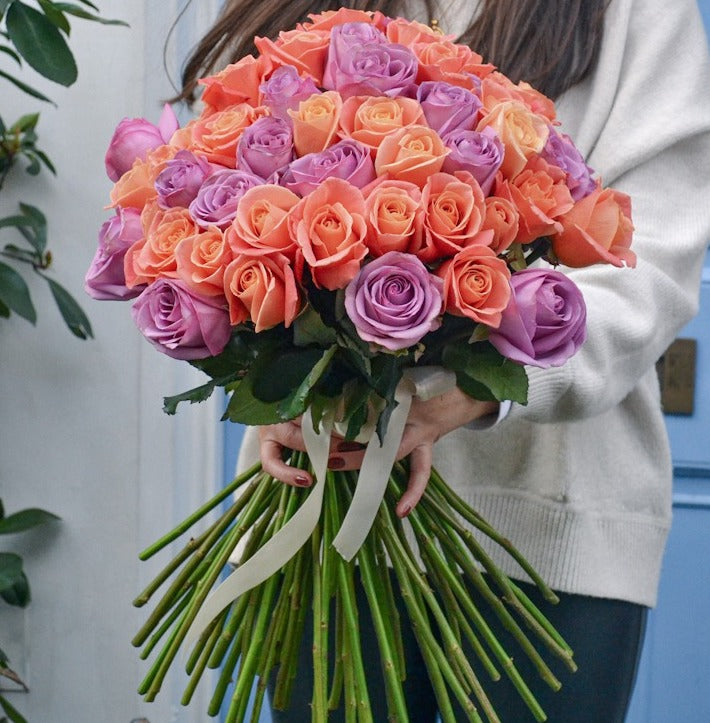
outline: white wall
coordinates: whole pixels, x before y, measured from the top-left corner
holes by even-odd
[[[213,491],[219,478],[218,410],[210,405],[193,406],[172,418],[161,414],[162,397],[202,381],[188,366],[162,356],[140,338],[131,321],[127,304],[93,301],[83,294],[83,276],[93,254],[110,186],[103,172],[103,154],[114,127],[123,116],[159,117],[160,98],[170,94],[162,66],[162,50],[168,27],[185,0],[107,0],[98,3],[103,16],[128,20],[131,29],[74,21],[71,42],[79,65],[79,81],[70,89],[51,87],[35,76],[30,79],[57,101],[57,109],[11,92],[6,82],[0,88],[0,111],[7,122],[30,110],[41,110],[40,143],[58,168],[58,179],[43,172],[40,182],[28,181],[23,171],[14,174],[0,200],[0,217],[15,212],[17,198],[36,204],[49,215],[50,247],[55,253],[54,276],[78,299],[90,317],[96,339],[82,343],[67,332],[44,283],[30,284],[40,320],[34,328],[21,319],[0,320],[0,493],[8,513],[27,507],[40,506],[61,515],[62,522],[49,529],[0,540],[1,548],[18,550],[24,558],[34,597],[25,612],[0,604],[0,644],[30,686],[30,694],[10,693],[9,700],[33,723],[126,722],[143,716],[153,723],[205,720],[203,700],[189,712],[177,710],[182,681],[177,675],[155,704],[143,704],[135,690],[146,668],[128,642],[146,615],[133,609],[130,602],[157,566],[137,561],[137,552]],[[177,53],[185,52],[219,2],[202,0],[190,8],[179,29]],[[0,234],[2,245],[12,240],[11,231]]]

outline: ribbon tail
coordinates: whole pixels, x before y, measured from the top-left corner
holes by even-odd
[[[403,435],[413,396],[411,384],[403,382],[398,385],[395,395],[397,405],[391,415],[385,436],[380,445],[376,435],[372,436],[366,449],[353,499],[340,528],[332,543],[344,560],[350,561],[361,547],[373,524],[383,498]]]
[[[266,580],[281,569],[309,539],[319,520],[321,513],[330,440],[330,428],[324,433],[315,433],[310,415],[307,411],[303,419],[302,430],[315,475],[316,481],[307,499],[284,527],[250,558],[242,564],[218,587],[207,597],[194,619],[186,635],[186,650],[190,649],[210,622],[238,597]]]

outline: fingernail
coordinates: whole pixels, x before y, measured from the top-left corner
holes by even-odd
[[[345,465],[345,460],[340,457],[331,457],[328,461],[328,467],[331,469],[342,469]]]
[[[295,477],[295,482],[297,486],[304,487],[308,487],[311,485],[311,481],[308,477],[302,476],[301,477],[300,475]]]
[[[412,504],[408,504],[401,508],[401,509],[399,513],[400,518],[402,518],[408,516],[412,509]]]
[[[345,441],[337,444],[337,450],[340,452],[348,452],[359,451],[363,449],[365,446],[356,442],[349,441]]]

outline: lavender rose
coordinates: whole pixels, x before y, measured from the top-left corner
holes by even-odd
[[[347,23],[332,29],[331,38],[323,79],[323,86],[329,90],[336,90],[345,98],[357,95],[387,96],[392,97],[411,94],[415,86],[418,69],[418,60],[410,49],[405,46],[388,42],[377,29],[366,23]]]
[[[292,124],[283,118],[264,117],[257,120],[245,130],[239,142],[237,153],[237,165],[239,169],[252,173],[265,179],[289,163],[294,155]]]
[[[157,177],[155,184],[158,195],[158,202],[163,208],[180,207],[187,207],[194,199],[207,176],[211,173],[212,169],[208,161],[186,150],[180,150],[172,159],[166,162],[165,167]]]
[[[348,316],[354,324],[358,334],[364,341],[373,342],[394,352],[415,345],[429,332],[440,326],[439,316],[443,305],[443,281],[431,274],[420,260],[410,254],[392,251],[365,265],[345,289],[345,307]]]
[[[482,188],[484,195],[488,196],[494,183],[496,174],[502,164],[504,153],[504,147],[495,131],[488,126],[481,132],[470,130],[455,130],[447,134],[443,139],[444,143],[451,151],[446,157],[441,170],[451,174],[458,170],[465,170],[472,174]]]
[[[165,104],[161,117],[157,126],[143,118],[124,118],[118,125],[111,139],[105,158],[105,166],[108,177],[115,182],[126,172],[130,169],[136,159],[144,159],[149,151],[167,143],[180,125],[170,105]]]
[[[307,154],[292,162],[284,171],[271,180],[301,196],[305,196],[318,188],[323,181],[330,177],[340,178],[361,189],[376,178],[376,174],[373,161],[369,151],[363,144],[351,139],[345,139],[320,152]]]
[[[575,202],[591,194],[596,188],[596,184],[592,177],[593,171],[585,162],[581,154],[569,136],[562,134],[551,128],[546,144],[541,155],[547,162],[560,168],[567,174],[566,183]]]
[[[423,110],[428,125],[436,131],[442,137],[455,129],[471,130],[476,126],[479,112],[482,107],[482,101],[470,90],[441,81],[424,81],[417,90],[417,98]]]
[[[503,356],[524,364],[544,368],[562,365],[579,350],[586,337],[586,307],[581,292],[571,279],[559,272],[552,270],[531,268],[514,273],[510,281],[512,292],[511,299],[502,316],[499,328],[490,330],[489,340]]]
[[[134,320],[140,331],[158,350],[175,359],[188,360],[198,359],[219,354],[225,347],[230,337],[231,331],[228,312],[223,297],[209,297],[201,296],[190,290],[182,281],[176,279],[160,278],[144,290],[134,304],[131,311]]]
[[[311,77],[301,79],[295,66],[285,65],[276,69],[272,74],[269,79],[260,85],[259,89],[263,97],[263,104],[270,108],[272,116],[288,120],[288,109],[296,109],[301,101],[320,91]]]
[[[192,217],[200,227],[205,228],[214,225],[223,229],[230,225],[236,214],[239,199],[252,187],[263,184],[263,179],[246,171],[226,169],[213,174],[204,181],[196,197],[189,205],[189,210]]]
[[[124,300],[136,297],[143,291],[144,286],[127,287],[124,270],[124,258],[127,250],[135,242],[142,238],[143,234],[140,213],[137,209],[119,207],[113,217],[102,224],[99,234],[99,245],[85,277],[85,290],[92,298],[100,300]]]

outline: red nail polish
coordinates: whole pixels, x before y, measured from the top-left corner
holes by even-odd
[[[342,469],[345,465],[345,460],[340,457],[331,457],[328,461],[328,467],[331,469]]]
[[[295,482],[297,486],[304,487],[308,487],[312,484],[311,483],[310,479],[304,476],[295,476]]]
[[[340,452],[346,452],[361,451],[364,447],[364,445],[354,442],[349,441],[345,441],[337,444],[337,450]]]
[[[399,516],[402,518],[408,516],[412,509],[412,504],[408,504],[403,507]]]

